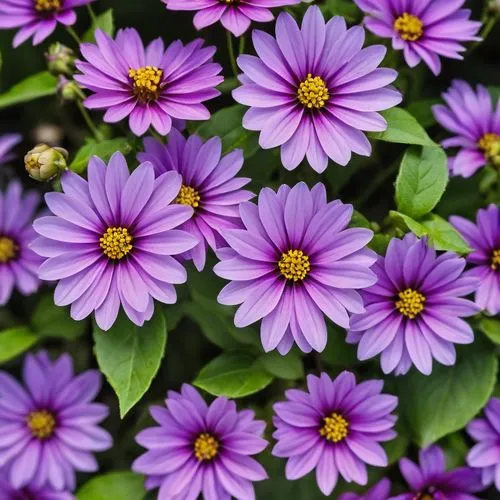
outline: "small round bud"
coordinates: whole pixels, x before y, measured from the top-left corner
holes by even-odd
[[[49,71],[56,76],[62,74],[70,76],[74,73],[75,65],[75,58],[73,50],[57,42],[49,46],[48,52],[45,55]]]
[[[51,147],[45,144],[39,144],[26,154],[24,158],[25,166],[28,173],[33,179],[44,182],[52,179],[58,175],[62,171],[67,169],[66,161],[68,157],[68,153],[65,149],[58,147]]]
[[[488,7],[489,12],[493,14],[494,15],[500,15],[500,0],[490,0]]]
[[[82,100],[86,97],[81,88],[76,81],[68,79],[61,75],[59,78],[59,80],[57,88],[63,100],[68,101],[73,101]]]

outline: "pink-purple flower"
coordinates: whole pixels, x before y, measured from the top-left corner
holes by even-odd
[[[366,33],[360,25],[347,29],[344,18],[335,17],[326,23],[318,6],[308,7],[300,28],[290,14],[281,12],[276,23],[276,38],[259,30],[253,31],[253,43],[258,56],[242,55],[237,61],[244,74],[240,76],[241,86],[233,91],[233,97],[238,102],[251,107],[244,116],[243,127],[260,132],[259,145],[265,149],[281,146],[281,160],[286,169],[292,170],[297,167],[305,157],[314,170],[321,173],[326,169],[329,158],[344,167],[350,160],[352,152],[365,156],[371,155],[371,146],[363,131],[385,131],[388,122],[377,112],[393,107],[401,101],[401,94],[395,89],[387,86],[397,78],[396,70],[378,67],[387,51],[381,44],[362,49]]]
[[[319,183],[311,190],[302,182],[292,188],[282,184],[277,193],[266,187],[260,192],[257,205],[247,202],[240,204],[240,215],[245,228],[226,230],[222,233],[230,248],[218,250],[218,257],[222,260],[213,268],[216,275],[232,281],[219,293],[218,300],[223,305],[240,305],[233,321],[240,328],[261,320],[261,341],[266,352],[277,348],[281,354],[286,354],[295,342],[303,352],[323,351],[327,342],[327,331],[324,315],[343,328],[349,328],[349,313],[360,313],[365,311],[358,290],[373,285],[377,279],[370,267],[376,260],[376,254],[365,247],[373,235],[372,231],[362,228],[347,228],[353,212],[352,205],[345,205],[338,200],[327,203],[325,186]]]
[[[396,50],[403,50],[406,63],[413,68],[423,61],[436,76],[441,72],[441,57],[461,60],[466,49],[462,42],[482,40],[477,36],[481,23],[470,20],[470,10],[461,8],[466,0],[354,0],[358,7],[364,11],[366,15],[364,23],[371,32],[380,37],[392,39],[392,47]]]
[[[456,360],[455,344],[466,344],[474,342],[474,334],[469,324],[461,318],[475,315],[480,310],[472,301],[462,298],[474,292],[478,285],[478,279],[463,272],[466,264],[466,260],[449,251],[438,256],[425,239],[419,240],[410,232],[402,240],[394,238],[389,244],[385,258],[380,256],[373,269],[378,278],[377,283],[371,287],[361,291],[366,308],[365,312],[352,317],[347,339],[348,343],[358,343],[358,359],[365,360],[381,354],[381,367],[385,374],[395,371],[397,375],[406,373],[413,364],[421,372],[427,375],[431,374],[433,359],[444,365],[453,365]]]
[[[22,136],[18,134],[6,134],[1,136],[0,137],[0,166],[5,164],[12,160],[15,156],[11,151],[15,146],[21,142]]]
[[[40,218],[35,221],[34,228],[42,236],[33,243],[32,248],[47,260],[39,268],[40,279],[58,282],[54,296],[55,303],[60,306],[71,305],[71,317],[79,321],[95,311],[96,323],[105,331],[115,322],[121,305],[131,321],[140,326],[152,317],[155,299],[168,304],[176,303],[175,284],[184,283],[187,278],[185,268],[171,255],[178,255],[193,248],[198,242],[193,236],[176,228],[192,217],[193,209],[188,206],[171,203],[179,193],[181,186],[181,176],[175,172],[167,172],[155,179],[154,167],[148,162],[143,163],[130,174],[125,158],[121,153],[115,153],[107,165],[95,155],[89,162],[87,182],[75,173],[67,172],[61,179],[64,193],[51,192],[45,195],[47,205],[54,215]]]
[[[452,174],[470,178],[479,169],[489,163],[493,165],[500,164],[500,101],[493,103],[492,98],[487,89],[483,85],[478,85],[475,91],[467,82],[460,80],[455,80],[450,88],[442,96],[447,105],[435,105],[432,109],[436,120],[445,128],[454,135],[441,143],[446,148],[459,148],[457,155],[449,159],[449,167]]]
[[[250,178],[236,177],[243,165],[243,151],[237,148],[221,158],[222,145],[220,137],[214,137],[205,142],[200,137],[193,135],[186,139],[181,133],[174,129],[169,134],[166,146],[153,138],[144,139],[144,152],[137,155],[140,162],[149,161],[154,165],[156,176],[165,172],[174,171],[182,175],[182,186],[175,202],[192,207],[195,214],[181,228],[196,237],[200,242],[183,256],[192,260],[198,270],[203,270],[206,259],[207,245],[213,250],[227,245],[221,234],[222,230],[242,228],[238,207],[239,203],[247,201],[253,197],[253,193],[242,188],[250,182]]]
[[[2,431],[0,442],[0,467],[6,467],[10,484],[16,489],[28,486],[34,488],[52,488],[56,490],[74,490],[76,484],[75,471],[94,472],[98,470],[98,464],[92,452],[105,450],[111,447],[112,441],[110,434],[97,425],[108,416],[108,406],[92,402],[101,388],[101,374],[96,370],[89,370],[77,376],[74,375],[72,359],[65,353],[55,361],[51,361],[46,352],[42,351],[36,355],[28,355],[25,359],[23,369],[23,386],[7,373],[0,371],[0,420]]]
[[[0,500],[74,500],[74,496],[69,491],[58,491],[49,486],[38,487],[30,485],[18,488],[13,486],[9,479],[8,471],[5,469],[0,471]]]
[[[215,87],[224,80],[219,74],[222,68],[219,64],[212,62],[216,47],[203,47],[203,39],[198,39],[184,45],[178,40],[169,45],[166,50],[161,38],[154,39],[146,48],[135,28],[119,30],[114,40],[101,30],[97,30],[95,36],[97,45],[84,42],[80,47],[81,52],[86,61],[80,61],[76,64],[82,75],[75,75],[75,80],[94,93],[83,102],[88,109],[105,109],[104,121],[110,123],[118,122],[128,117],[130,130],[138,136],[143,135],[151,126],[161,135],[168,134],[172,126],[172,119],[195,120],[207,120],[210,116],[210,112],[202,103],[221,94]]]
[[[365,485],[368,480],[366,464],[385,468],[388,462],[386,453],[379,443],[393,439],[397,435],[393,428],[397,418],[391,412],[396,408],[398,401],[397,397],[381,393],[383,386],[383,380],[370,380],[356,384],[355,376],[350,372],[344,371],[333,380],[324,372],[319,378],[311,374],[307,378],[307,391],[292,389],[286,391],[287,401],[275,403],[273,407],[275,414],[273,420],[276,430],[273,436],[277,442],[272,451],[273,456],[288,458],[285,473],[287,479],[294,480],[306,475],[315,469],[317,484],[324,495],[330,495],[336,485],[339,475],[349,482]]]
[[[167,407],[154,406],[150,408],[151,415],[160,426],[143,430],[135,437],[138,443],[149,450],[136,460],[132,467],[134,471],[147,475],[146,488],[151,489],[159,488],[158,500],[185,499],[197,499],[201,495],[207,500],[229,500],[232,496],[239,500],[251,500],[255,498],[254,488],[252,482],[267,479],[267,474],[264,468],[251,456],[262,452],[269,443],[262,437],[266,422],[254,419],[254,412],[250,410],[238,411],[234,402],[219,396],[209,406],[192,386],[184,384],[180,393],[169,391],[165,403]]]
[[[363,494],[358,494],[349,492],[340,495],[339,500],[386,500],[389,498],[391,490],[391,482],[388,478],[384,478],[378,482],[371,488]]]

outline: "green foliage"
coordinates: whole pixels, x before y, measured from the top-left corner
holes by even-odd
[[[89,29],[84,35],[82,41],[85,42],[95,43],[95,39],[94,35],[96,30],[100,29],[109,35],[113,37],[115,29],[113,13],[113,9],[109,9],[101,14],[97,16],[95,21]]]
[[[0,364],[9,361],[22,354],[38,342],[38,338],[28,327],[22,326],[18,327],[14,327],[0,332]]]
[[[321,358],[325,360],[330,365],[342,367],[347,367],[361,363],[356,356],[357,347],[346,343],[346,331],[329,322],[328,327],[328,341],[325,349],[321,354]]]
[[[423,99],[414,102],[409,105],[407,109],[422,126],[426,129],[436,124],[436,121],[432,112],[432,106],[441,102],[441,99]]]
[[[34,75],[32,75],[12,87],[7,91],[0,95],[0,110],[14,105],[24,103],[43,97],[50,96],[56,94],[57,88],[57,78],[52,75],[47,71],[43,71]]]
[[[272,351],[261,356],[258,360],[263,368],[271,375],[278,378],[288,380],[293,380],[302,379],[304,376],[304,369],[302,360],[297,351],[293,350],[283,357],[278,351]]]
[[[479,323],[479,328],[494,344],[500,345],[500,319],[492,317],[484,317]]]
[[[95,155],[106,161],[116,152],[119,151],[126,155],[131,152],[132,146],[126,138],[121,137],[113,139],[98,141],[92,139],[88,139],[86,144],[79,149],[69,166],[69,169],[79,174],[83,173],[87,167],[90,158]]]
[[[146,491],[143,484],[145,479],[141,476],[128,471],[126,472],[114,472],[96,476],[83,485],[78,491],[76,495],[76,500],[141,500],[146,496]]]

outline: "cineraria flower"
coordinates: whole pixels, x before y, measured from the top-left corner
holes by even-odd
[[[21,142],[22,136],[18,134],[7,134],[0,136],[0,166],[5,164],[10,161],[16,156],[11,153],[11,149]]]
[[[36,355],[29,355],[25,358],[23,370],[24,387],[6,372],[0,372],[0,420],[2,428],[2,438],[0,442],[0,467],[7,466],[10,484],[15,488],[27,486],[40,488],[45,486],[60,490],[75,490],[75,471],[94,472],[99,468],[92,452],[109,449],[112,444],[111,435],[97,425],[108,416],[108,409],[105,405],[92,402],[101,387],[101,374],[96,370],[89,370],[75,377],[73,371],[73,364],[69,355],[65,354],[52,363],[46,352],[42,351]]]
[[[269,8],[298,4],[302,0],[186,0],[162,0],[166,5],[169,10],[199,11],[195,15],[193,21],[197,30],[200,30],[215,23],[220,20],[221,24],[237,38],[247,31],[252,21],[263,22],[273,21],[274,17]]]
[[[395,371],[397,375],[407,373],[413,363],[419,371],[427,375],[431,373],[433,359],[447,366],[453,365],[457,359],[454,344],[471,344],[474,338],[472,328],[461,318],[476,314],[480,310],[473,302],[462,298],[477,289],[478,282],[476,278],[463,273],[466,261],[453,253],[447,252],[437,256],[435,250],[428,245],[426,239],[418,240],[411,232],[401,240],[395,238],[390,241],[385,258],[380,256],[373,269],[378,278],[377,284],[361,292],[366,309],[365,313],[352,316],[347,343],[358,343],[358,358],[363,361],[381,353],[381,366],[385,374]]]
[[[32,248],[47,260],[39,268],[40,279],[58,282],[53,301],[60,306],[71,305],[71,317],[79,321],[95,311],[96,323],[104,330],[109,329],[115,321],[121,305],[131,321],[140,326],[152,317],[154,306],[153,298],[168,304],[176,303],[176,293],[173,284],[186,282],[186,270],[172,256],[188,251],[199,242],[187,232],[175,229],[192,216],[194,210],[189,206],[169,205],[178,194],[181,187],[181,176],[174,172],[168,172],[155,179],[153,166],[148,162],[142,164],[130,174],[124,156],[116,152],[111,158],[107,167],[102,160],[94,156],[88,164],[88,183],[75,173],[67,172],[61,177],[64,193],[51,192],[45,195],[47,205],[54,215],[40,218],[35,221],[34,228],[42,236],[33,243]]]
[[[49,486],[39,487],[29,485],[21,488],[16,488],[9,482],[8,473],[5,469],[0,472],[0,500],[74,500],[74,496],[70,493],[66,491],[57,491]]]
[[[240,202],[247,201],[253,197],[253,193],[241,188],[250,182],[250,178],[235,177],[243,165],[243,150],[237,149],[221,158],[221,138],[214,137],[204,143],[198,136],[193,135],[186,139],[178,130],[172,129],[166,146],[152,138],[143,139],[145,152],[138,154],[138,161],[151,161],[157,175],[170,171],[175,171],[182,175],[182,186],[174,202],[193,207],[194,216],[181,227],[198,239],[199,243],[184,256],[193,260],[197,269],[201,271],[205,265],[207,244],[214,250],[226,244],[221,235],[223,229],[241,228],[238,206]]]
[[[368,482],[366,464],[382,467],[388,466],[387,455],[379,442],[387,441],[397,437],[393,427],[398,418],[390,413],[396,408],[398,401],[397,397],[381,393],[383,386],[383,380],[371,380],[356,384],[355,376],[350,372],[344,371],[333,380],[325,372],[319,377],[308,375],[307,380],[308,392],[292,389],[285,392],[287,401],[274,404],[274,424],[277,429],[273,435],[277,442],[272,451],[273,456],[288,458],[285,471],[287,479],[294,480],[304,476],[316,468],[316,479],[321,492],[327,496],[331,494],[337,482],[339,474],[347,481],[364,485]]]
[[[371,32],[380,37],[392,39],[392,45],[395,50],[403,50],[406,63],[412,68],[416,66],[423,60],[436,76],[441,72],[441,63],[440,56],[447,58],[463,60],[462,54],[466,49],[461,43],[467,41],[481,41],[480,37],[476,36],[482,23],[470,20],[470,10],[461,8],[466,0],[422,0],[418,1],[396,0],[354,0],[358,7],[366,13],[364,23]]]
[[[234,100],[251,107],[244,116],[243,125],[246,129],[260,131],[259,145],[265,149],[281,146],[281,160],[286,169],[292,170],[297,167],[306,155],[308,163],[318,172],[324,172],[329,158],[342,166],[348,163],[353,152],[366,156],[371,155],[371,145],[362,131],[384,131],[388,127],[385,119],[376,112],[396,106],[402,100],[398,90],[386,87],[398,77],[394,69],[378,68],[387,50],[380,45],[363,48],[365,33],[362,27],[357,26],[347,30],[345,20],[335,16],[326,25],[319,7],[308,7],[300,29],[290,13],[280,13],[276,23],[276,38],[259,30],[253,30],[253,43],[258,56],[243,55],[238,58],[238,64],[244,73],[239,79],[243,85],[233,91]]]
[[[114,40],[101,30],[97,30],[95,36],[97,45],[85,43],[80,46],[81,53],[87,62],[80,61],[75,64],[82,74],[74,77],[81,85],[94,93],[83,102],[88,109],[106,109],[104,121],[110,123],[118,122],[128,116],[130,130],[138,136],[143,135],[151,125],[160,135],[167,135],[172,128],[172,118],[188,120],[207,120],[210,116],[210,111],[201,103],[221,94],[214,88],[224,80],[219,74],[222,66],[212,62],[216,47],[203,47],[203,39],[197,39],[184,46],[179,40],[175,41],[165,51],[162,39],[158,37],[145,48],[136,30],[132,28],[119,30]]]
[[[413,500],[417,499],[426,500],[481,500],[472,494],[483,489],[479,472],[469,467],[460,467],[446,472],[445,454],[436,444],[419,451],[419,465],[406,458],[402,458],[399,462],[400,471],[410,487],[410,492],[391,497],[389,500]]]
[[[0,3],[0,29],[20,28],[13,40],[13,47],[17,47],[29,38],[33,36],[33,45],[38,45],[53,33],[58,23],[68,26],[73,25],[76,21],[76,14],[74,8],[90,3],[95,0],[2,0]]]
[[[493,165],[500,165],[500,101],[494,106],[488,90],[483,85],[478,85],[475,93],[471,86],[462,80],[454,80],[449,90],[442,95],[448,106],[436,105],[432,108],[435,119],[455,136],[443,141],[442,145],[446,148],[460,148],[457,155],[449,159],[449,167],[452,174],[466,177],[470,177],[480,168],[489,163]]]
[[[36,235],[32,227],[32,220],[40,200],[39,195],[34,191],[23,192],[21,185],[17,180],[9,183],[5,193],[0,192],[0,306],[5,305],[10,298],[15,286],[24,296],[36,292],[39,286],[39,281],[37,277],[37,271],[42,260],[29,247]]]
[[[261,340],[265,352],[277,349],[282,354],[287,354],[295,341],[303,352],[323,351],[328,340],[324,314],[343,328],[349,328],[349,317],[347,312],[358,313],[365,311],[358,290],[376,283],[376,276],[369,268],[376,260],[376,254],[365,247],[373,235],[372,231],[362,228],[347,228],[353,212],[352,205],[345,205],[338,200],[327,204],[324,184],[318,184],[311,190],[302,182],[291,188],[282,184],[277,193],[267,187],[260,191],[258,205],[248,202],[240,204],[240,215],[245,229],[226,230],[222,233],[230,248],[219,250],[218,255],[221,260],[214,268],[214,272],[221,277],[232,281],[219,293],[218,302],[225,305],[241,304],[234,318],[235,326],[242,328],[262,319]]]
[[[386,500],[389,498],[391,489],[391,483],[389,479],[385,478],[377,483],[365,493],[361,495],[354,493],[345,493],[340,495],[339,500]]]
[[[146,482],[146,489],[159,488],[158,500],[183,499],[196,499],[202,494],[206,500],[228,500],[232,497],[242,500],[251,500],[255,498],[252,482],[267,479],[267,473],[259,463],[250,456],[262,452],[269,443],[262,437],[266,422],[254,419],[254,412],[249,410],[238,411],[234,402],[219,396],[209,406],[192,386],[184,384],[180,393],[169,391],[166,401],[166,407],[154,406],[150,408],[151,415],[160,426],[143,430],[135,437],[138,443],[149,450],[135,461],[132,467],[134,471],[149,476]]]

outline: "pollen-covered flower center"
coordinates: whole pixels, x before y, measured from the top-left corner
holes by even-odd
[[[305,279],[310,270],[310,266],[309,257],[301,250],[290,250],[286,253],[283,253],[278,264],[281,274],[287,279],[295,282]]]
[[[299,102],[309,109],[316,108],[314,109],[319,109],[323,107],[330,97],[328,89],[323,79],[318,76],[313,77],[311,73],[309,73],[304,81],[300,83],[297,91],[297,95]]]
[[[347,420],[341,415],[335,412],[328,416],[323,418],[324,425],[320,428],[319,433],[323,437],[328,441],[336,443],[341,441],[347,437],[349,424]]]
[[[149,65],[138,69],[129,69],[128,75],[133,80],[133,91],[135,96],[142,102],[148,102],[157,100],[160,94],[160,84],[163,74],[163,70]]]
[[[52,436],[56,425],[56,421],[52,413],[46,410],[42,410],[38,411],[35,411],[29,414],[27,418],[27,423],[30,430],[33,436],[39,439],[46,439]]]
[[[409,319],[413,319],[419,315],[424,309],[424,304],[426,300],[425,296],[418,292],[408,287],[407,289],[399,293],[398,296],[399,300],[396,301],[395,304],[396,309],[403,315],[409,318]]]
[[[491,268],[496,271],[496,270],[500,270],[500,249],[494,249],[492,253],[491,260]],[[1,260],[1,253],[0,255],[0,262]]]
[[[413,15],[406,13],[403,14],[394,21],[394,27],[399,33],[402,39],[409,41],[416,41],[422,37],[424,25],[422,21],[417,17]]]
[[[176,203],[190,206],[194,208],[198,207],[201,198],[197,190],[190,186],[182,185],[178,195],[175,200]]]
[[[4,236],[0,236],[0,263],[5,263],[15,258],[18,250],[18,247],[12,239],[8,237]]]
[[[61,6],[61,1],[59,0],[34,0],[34,2],[35,10],[39,12],[52,12],[60,10]]]
[[[222,3],[227,4],[232,4],[237,3],[240,1],[238,0],[219,0],[221,4]]]
[[[482,150],[486,158],[490,160],[500,155],[500,135],[493,133],[487,133],[482,136],[478,143],[479,148]]]
[[[109,259],[116,260],[121,259],[131,252],[133,248],[132,242],[133,238],[126,228],[118,227],[109,227],[100,239],[100,247],[102,248],[103,252]]]
[[[432,493],[428,492],[420,492],[422,493],[418,493],[415,497],[415,500],[434,500],[434,496]]]
[[[213,459],[218,453],[219,443],[213,436],[208,433],[201,433],[197,438],[194,444],[194,453],[196,458],[200,461],[209,461]]]

